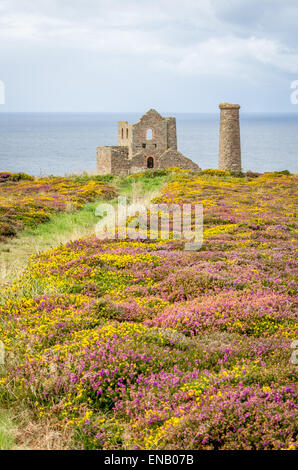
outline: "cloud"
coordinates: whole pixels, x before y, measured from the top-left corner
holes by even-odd
[[[295,6],[292,1],[284,2],[276,0],[265,1],[260,9],[256,0],[205,0],[201,1],[185,0],[182,5],[180,0],[157,0],[149,2],[142,0],[129,0],[125,2],[117,0],[87,0],[83,2],[69,1],[62,2],[41,0],[37,9],[36,3],[29,0],[11,0],[3,3],[0,12],[0,38],[15,41],[28,41],[29,45],[41,43],[68,48],[79,48],[131,55],[147,53],[151,56],[155,55],[164,62],[178,57],[179,70],[197,73],[205,73],[206,66],[211,66],[211,70],[225,72],[237,61],[243,62],[247,59],[271,65],[290,71],[296,71],[296,67],[292,62],[297,60],[297,56],[291,52],[287,44],[283,44],[264,34],[253,34],[247,30],[245,36],[236,34],[240,24],[246,23],[246,30],[251,23],[255,24],[264,18],[268,12],[263,6],[267,4],[270,14],[273,6],[283,11]],[[237,23],[236,28],[228,31],[224,22]]]
[[[44,45],[74,49],[93,50],[105,55],[146,56],[154,66],[169,67],[173,72],[195,75],[217,74],[232,75],[237,73],[243,76],[253,72],[253,68],[266,65],[277,70],[294,73],[298,72],[298,55],[287,46],[272,38],[250,35],[242,37],[232,32],[227,36],[225,25],[218,22],[218,17],[225,21],[236,21],[239,27],[240,14],[247,23],[257,21],[259,11],[255,1],[207,1],[199,2],[186,0],[182,9],[181,2],[164,0],[150,3],[141,1],[112,2],[88,0],[77,10],[74,6],[77,2],[65,2],[61,10],[56,2],[40,2],[42,8],[38,12],[32,8],[32,2],[14,0],[6,12],[3,8],[0,20],[0,38],[8,40],[27,42],[30,47]],[[17,5],[21,8],[13,12]]]
[[[63,84],[70,75],[83,83],[86,78],[86,72],[82,64],[88,62],[88,70],[100,79],[103,86],[110,86],[111,79],[130,80],[131,89],[138,87],[141,79],[143,86],[150,89],[154,77],[164,77],[166,87],[167,73],[172,82],[193,79],[193,83],[200,78],[204,84],[211,79],[218,82],[226,80],[235,85],[241,80],[249,85],[264,87],[277,81],[295,79],[291,74],[298,74],[298,53],[296,23],[298,5],[296,0],[190,0],[83,0],[4,0],[0,0],[0,56],[5,67],[7,78],[0,76],[7,82],[12,76],[14,83],[25,63],[27,69],[34,70],[34,78],[45,86],[46,79],[54,83],[57,76]],[[31,76],[28,71],[27,93],[29,92]]]
[[[225,36],[227,37],[212,38],[208,40],[186,48],[179,53],[180,57],[177,62],[163,62],[164,66],[169,66],[172,70],[176,70],[183,74],[190,75],[211,75],[215,74],[242,78],[252,76],[254,71],[264,72],[264,67],[269,66],[274,69],[284,72],[298,73],[298,54],[290,51],[288,48],[275,41],[261,38],[251,37],[243,39],[232,36]]]

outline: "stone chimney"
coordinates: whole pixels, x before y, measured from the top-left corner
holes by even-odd
[[[241,154],[240,137],[239,114],[240,104],[221,103],[219,106],[220,110],[220,131],[219,154],[219,169],[224,170],[231,170],[237,172],[241,172]]]

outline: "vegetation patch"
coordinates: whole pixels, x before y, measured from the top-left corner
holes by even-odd
[[[70,241],[33,256],[22,274],[1,292],[0,321],[0,337],[5,346],[5,365],[0,372],[0,407],[28,412],[37,429],[55,432],[59,438],[52,441],[51,448],[95,449],[213,449],[273,450],[294,449],[297,445],[295,422],[297,398],[296,380],[297,368],[291,361],[291,343],[297,336],[296,274],[297,264],[294,254],[297,227],[295,215],[296,177],[288,174],[267,174],[256,177],[210,173],[197,174],[172,170],[166,174],[147,177],[147,173],[118,179],[120,192],[132,187],[137,181],[152,189],[151,182],[162,181],[164,186],[154,201],[204,204],[205,236],[202,250],[195,252],[184,251],[182,242],[173,240],[99,240],[93,235]],[[40,442],[45,441],[40,430]]]

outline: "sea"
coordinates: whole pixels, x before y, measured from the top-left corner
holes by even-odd
[[[143,113],[10,113],[0,112],[0,171],[23,172],[36,176],[77,174],[85,171],[93,173],[96,169],[96,147],[100,145],[117,145],[117,122],[124,119],[131,123],[137,122]],[[280,114],[247,113],[241,112],[240,124],[243,171],[265,172],[286,170],[298,172],[298,113]],[[177,126],[178,150],[198,164],[202,169],[217,168],[218,162],[219,132],[219,114],[191,113],[172,113],[163,114],[176,116]]]

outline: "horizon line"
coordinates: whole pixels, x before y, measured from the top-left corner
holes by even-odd
[[[140,114],[145,112],[143,111],[98,111],[41,111],[43,110],[27,111],[24,110],[20,111],[16,111],[0,110],[0,114],[26,114],[24,113],[32,114],[36,113],[42,114],[40,113],[47,114],[117,114],[121,113],[132,114]],[[158,111],[159,113],[166,114],[206,114],[215,115],[219,114],[219,108],[218,111]],[[249,111],[245,110],[241,109],[241,114],[295,114],[296,111]]]

